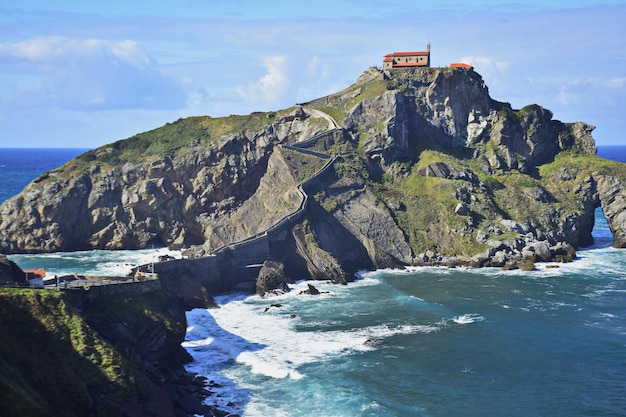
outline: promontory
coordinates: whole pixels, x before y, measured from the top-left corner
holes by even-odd
[[[526,267],[538,261],[570,261],[578,248],[591,245],[595,210],[601,206],[613,234],[615,247],[626,248],[626,165],[597,157],[591,126],[583,122],[566,123],[554,119],[551,111],[535,104],[517,109],[491,98],[482,77],[471,68],[416,68],[383,70],[370,68],[345,90],[279,111],[215,118],[206,116],[181,119],[151,131],[86,152],[70,162],[35,179],[23,191],[0,206],[0,252],[8,254],[101,249],[134,249],[165,245],[185,252],[177,267],[212,257],[220,260],[215,269],[225,287],[241,269],[261,277],[259,292],[282,285],[271,277],[283,274],[294,279],[311,278],[347,282],[357,270],[418,265]]]

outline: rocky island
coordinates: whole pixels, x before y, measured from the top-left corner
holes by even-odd
[[[492,99],[480,75],[468,68],[427,68],[379,70],[372,67],[346,90],[280,111],[222,118],[191,117],[88,152],[57,169],[44,174],[0,207],[0,253],[68,251],[94,248],[129,249],[161,245],[183,249],[189,258],[205,257],[238,242],[267,235],[266,251],[255,258],[283,263],[286,275],[301,278],[331,278],[339,283],[349,279],[356,270],[420,264],[516,267],[529,261],[572,260],[578,247],[590,245],[595,209],[602,206],[618,247],[626,246],[625,164],[598,159],[591,126],[582,122],[564,123],[553,119],[551,111],[534,104],[518,110]]]
[[[591,126],[582,122],[566,123],[554,119],[550,111],[536,104],[517,109],[491,98],[482,77],[471,68],[369,68],[346,90],[278,111],[220,118],[189,117],[88,152],[32,181],[23,191],[0,206],[0,253],[34,253],[91,249],[137,249],[158,245],[182,250],[185,258],[165,260],[154,265],[161,289],[149,294],[98,297],[95,292],[46,294],[2,292],[0,333],[5,342],[0,357],[5,369],[0,381],[28,415],[46,415],[46,407],[58,407],[60,415],[192,415],[220,415],[218,410],[198,408],[192,389],[180,389],[194,385],[180,369],[186,358],[180,344],[184,335],[184,310],[211,304],[211,294],[239,287],[262,294],[288,290],[286,283],[296,279],[321,279],[343,284],[353,279],[356,270],[424,265],[519,268],[532,269],[536,261],[572,261],[578,248],[593,244],[594,211],[601,206],[613,234],[615,247],[626,248],[626,165],[597,157]],[[80,396],[70,405],[57,401],[74,395],[65,388],[37,392],[39,381],[49,382],[59,368]],[[36,347],[51,343],[51,362],[32,360]],[[38,336],[52,334],[52,338],[26,343],[25,328],[36,328]],[[67,373],[67,366],[79,366],[83,383]],[[9,276],[16,267],[5,262]],[[58,352],[69,351],[69,363]]]

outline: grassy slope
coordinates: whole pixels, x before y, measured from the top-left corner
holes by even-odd
[[[164,322],[170,329],[184,329],[184,324],[173,322],[162,314],[169,302],[164,294],[151,294],[131,298],[119,296],[108,297],[104,303],[85,307],[82,313],[70,305],[64,293],[45,290],[31,290],[1,289],[0,294],[0,390],[0,416],[55,416],[64,417],[92,415],[120,416],[126,402],[140,397],[146,393],[146,380],[125,357],[90,325],[89,320],[95,321],[99,317],[111,322],[124,321],[133,332],[138,332],[152,321]],[[85,316],[92,316],[88,321]]]
[[[200,116],[181,119],[152,130],[135,135],[127,139],[117,141],[87,152],[70,161],[57,169],[44,173],[33,182],[42,184],[50,178],[67,178],[74,174],[88,173],[93,165],[100,165],[105,171],[113,167],[120,167],[127,163],[149,162],[165,155],[180,155],[190,152],[190,148],[195,145],[206,146],[212,141],[224,135],[237,132],[256,131],[273,122],[293,109],[287,109],[279,112],[257,112],[247,115],[233,115],[226,117],[214,118],[207,116]]]
[[[90,387],[102,384],[115,387],[118,395],[123,395],[132,380],[122,357],[88,327],[83,319],[63,298],[61,293],[49,291],[17,290],[0,290],[0,377],[0,407],[2,415],[39,416],[49,415],[68,416],[88,415],[92,405]]]

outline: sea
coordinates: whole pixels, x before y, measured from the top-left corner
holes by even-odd
[[[626,250],[611,248],[612,237],[601,209],[597,209],[593,246],[578,251],[576,261],[566,264],[541,263],[535,271],[506,271],[495,268],[478,269],[427,267],[360,272],[356,281],[347,285],[311,282],[322,293],[314,296],[302,293],[310,282],[298,281],[287,294],[265,298],[242,293],[221,294],[215,298],[220,308],[191,310],[187,314],[188,328],[183,345],[194,359],[186,368],[205,377],[212,393],[207,403],[239,416],[332,417],[378,416],[626,416]],[[10,259],[24,267],[104,275],[121,272],[137,263],[145,263],[166,248],[137,251],[93,251],[39,255],[10,255]],[[41,173],[44,166],[60,164],[78,154],[81,150],[0,150],[0,188],[3,198],[8,198]],[[626,162],[626,146],[599,147],[599,156]]]

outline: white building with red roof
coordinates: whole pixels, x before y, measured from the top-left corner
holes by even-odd
[[[383,63],[383,70],[388,70],[394,68],[419,67],[430,67],[430,43],[428,43],[426,51],[410,52],[395,52],[384,56]]]

